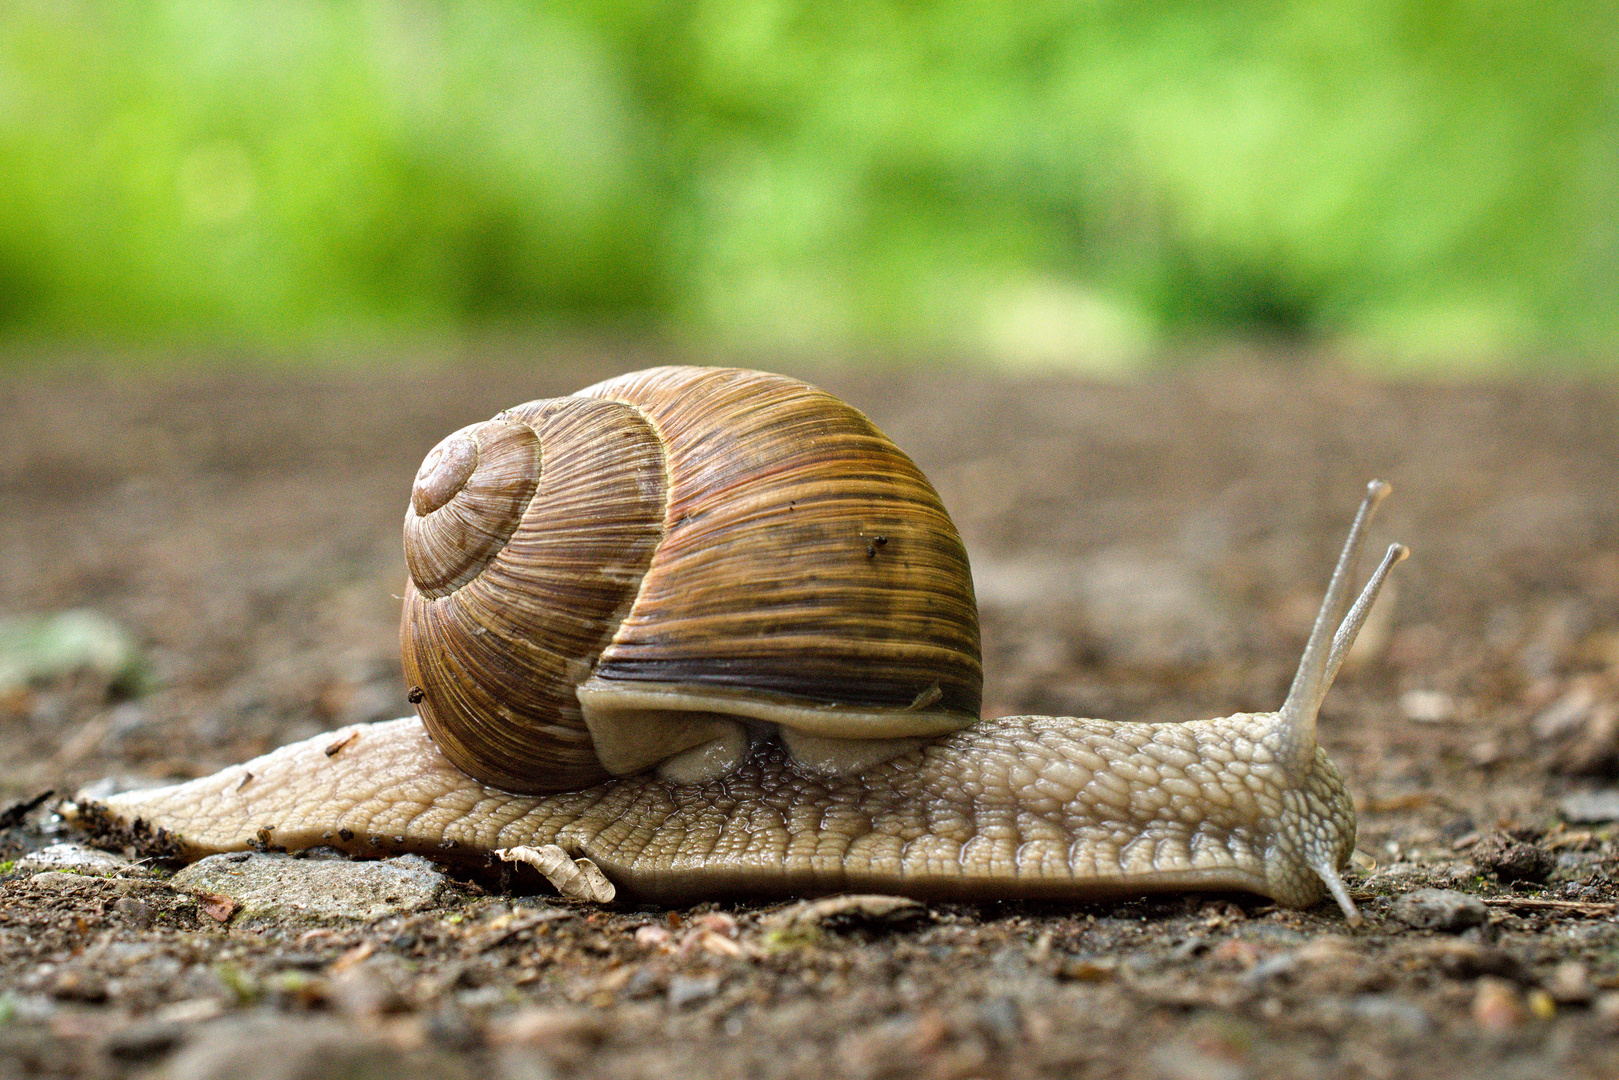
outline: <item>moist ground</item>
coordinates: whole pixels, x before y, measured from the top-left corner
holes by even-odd
[[[1362,865],[1350,880],[1369,925],[1351,933],[1331,907],[1291,912],[1245,896],[1175,896],[1106,905],[935,904],[897,914],[861,909],[804,923],[771,906],[716,901],[684,910],[582,907],[466,881],[427,910],[366,923],[251,925],[156,876],[103,881],[13,872],[0,883],[0,1075],[370,1075],[416,1068],[430,1075],[511,1077],[1608,1076],[1619,1070],[1619,841],[1599,802],[1619,773],[1619,390],[1609,383],[1545,378],[1443,383],[1381,380],[1272,358],[1102,383],[945,369],[793,368],[869,413],[931,476],[969,543],[984,626],[986,709],[1165,721],[1276,707],[1284,693],[1350,513],[1369,477],[1395,484],[1373,538],[1406,541],[1414,552],[1324,708],[1321,735],[1360,807]],[[135,679],[74,675],[11,691],[0,703],[0,794],[8,805],[101,779],[193,777],[335,725],[408,713],[396,650],[402,509],[420,457],[445,433],[500,409],[667,357],[537,349],[392,369],[115,375],[85,370],[9,376],[0,384],[0,608],[10,613],[94,607],[134,633],[144,662]],[[1,820],[7,860],[60,835],[48,802]],[[1428,886],[1482,900],[1464,911],[1410,895]]]

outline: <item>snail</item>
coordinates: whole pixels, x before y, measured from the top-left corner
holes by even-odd
[[[406,509],[407,584],[401,626],[403,665],[418,717],[345,727],[195,781],[70,806],[71,816],[183,858],[265,845],[293,850],[326,844],[357,854],[416,852],[453,862],[517,849],[555,881],[600,872],[584,895],[673,903],[727,895],[784,896],[860,890],[962,900],[1122,898],[1157,891],[1241,890],[1302,908],[1330,893],[1352,925],[1360,919],[1340,875],[1355,846],[1353,801],[1315,736],[1317,710],[1403,546],[1393,544],[1353,603],[1351,585],[1369,519],[1390,486],[1372,481],[1352,525],[1286,699],[1279,711],[1164,724],[1025,716],[978,720],[981,679],[977,617],[965,550],[936,493],[913,463],[854,408],[795,379],[734,369],[659,368],[611,379],[564,398],[532,402],[450,435],[426,456]]]

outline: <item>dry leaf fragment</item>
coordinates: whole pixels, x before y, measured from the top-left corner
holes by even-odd
[[[495,855],[504,861],[525,863],[535,868],[555,887],[561,896],[597,903],[609,903],[616,894],[615,888],[598,867],[589,858],[574,859],[558,845],[549,844],[536,847],[520,846],[495,850]]]
[[[236,909],[237,905],[235,900],[222,894],[206,893],[195,894],[201,912],[218,922],[223,924],[228,921]]]

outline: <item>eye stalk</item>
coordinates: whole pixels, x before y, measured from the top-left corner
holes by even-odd
[[[1367,493],[1359,507],[1333,573],[1281,713],[1289,736],[1289,757],[1301,776],[1314,761],[1316,720],[1319,709],[1345,657],[1393,566],[1408,556],[1408,548],[1394,543],[1351,607],[1349,597],[1364,542],[1366,528],[1381,501],[1392,492],[1392,486],[1381,479],[1369,482]]]

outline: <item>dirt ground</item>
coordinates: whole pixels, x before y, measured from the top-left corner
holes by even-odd
[[[1034,712],[1169,721],[1279,705],[1354,502],[1373,475],[1395,484],[1374,536],[1414,551],[1324,709],[1321,734],[1359,805],[1361,859],[1350,883],[1368,923],[1352,933],[1332,907],[1292,912],[1244,895],[1176,896],[1116,904],[929,906],[899,919],[856,915],[784,933],[780,906],[715,901],[684,910],[584,907],[468,883],[439,909],[364,923],[243,927],[153,877],[65,882],[12,870],[0,879],[0,1076],[241,1076],[650,1077],[1165,1077],[1594,1077],[1619,1075],[1619,839],[1608,816],[1571,797],[1619,786],[1619,386],[1595,381],[1396,382],[1262,357],[1103,383],[955,369],[792,368],[866,410],[933,477],[972,551],[984,626],[987,714]],[[408,714],[396,646],[402,508],[420,457],[445,433],[510,405],[668,358],[629,351],[532,349],[391,368],[117,374],[85,368],[0,376],[0,613],[95,608],[134,633],[143,659],[138,679],[69,675],[0,698],[0,796],[8,806],[103,778],[194,777],[339,724]],[[1,859],[68,836],[46,803],[0,817]],[[1410,901],[1419,887],[1453,889],[1484,902],[1448,918]]]

